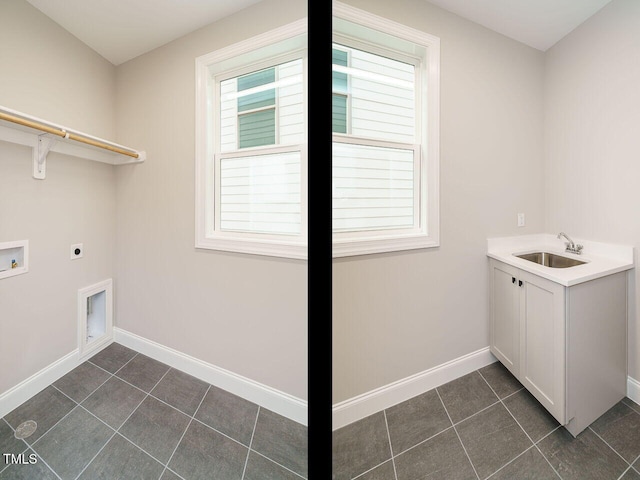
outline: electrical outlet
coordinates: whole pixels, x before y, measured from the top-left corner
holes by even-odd
[[[70,257],[72,260],[82,258],[84,250],[83,249],[83,244],[73,244],[75,245],[71,245],[70,252]]]
[[[517,225],[518,227],[522,227],[525,226],[525,214],[523,213],[518,213],[517,216]]]

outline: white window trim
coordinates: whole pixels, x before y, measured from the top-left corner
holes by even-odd
[[[419,76],[422,84],[415,91],[421,95],[420,99],[422,124],[417,138],[421,139],[419,200],[420,208],[420,228],[407,230],[403,233],[396,231],[368,231],[365,235],[333,233],[333,257],[340,257],[426,248],[439,247],[439,161],[440,73],[440,38],[342,3],[333,1],[333,16],[421,45],[427,49],[426,69],[427,75]],[[333,134],[334,141],[346,141],[346,135]]]
[[[219,133],[213,128],[214,124],[212,109],[207,105],[213,83],[209,69],[211,65],[307,33],[307,21],[305,18],[251,38],[250,39],[225,47],[195,59],[195,78],[196,78],[195,139],[195,248],[307,260],[308,206],[307,187],[307,145],[274,145],[269,147],[257,147],[243,150],[251,150],[255,153],[298,150],[301,152],[301,234],[295,239],[292,236],[215,231],[213,235],[206,234],[210,230],[212,215],[217,215],[218,202],[214,202],[217,177],[214,177],[215,169],[214,149],[212,147],[210,137],[214,131],[215,142]],[[307,94],[304,93],[304,113],[307,116]],[[306,58],[302,61],[306,73]],[[307,134],[305,121],[305,138]],[[215,182],[207,181],[216,178]],[[222,155],[230,156],[227,152]]]

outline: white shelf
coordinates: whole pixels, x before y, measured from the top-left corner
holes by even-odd
[[[39,179],[45,179],[47,154],[51,151],[112,165],[118,165],[142,163],[146,160],[146,152],[131,148],[59,125],[13,110],[0,106],[0,113],[26,121],[31,124],[56,130],[58,134],[47,133],[39,128],[27,126],[4,119],[0,119],[0,140],[27,146],[33,148],[33,177]],[[97,143],[103,147],[91,145],[85,141]],[[59,132],[68,133],[63,138]],[[109,150],[112,148],[126,153]]]
[[[26,273],[28,272],[28,240],[22,240],[20,241],[16,241],[0,243],[0,279]],[[15,266],[11,265],[15,262]]]

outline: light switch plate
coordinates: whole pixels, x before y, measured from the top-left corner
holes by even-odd
[[[525,214],[523,213],[518,213],[517,216],[517,225],[518,227],[522,227],[525,226]]]

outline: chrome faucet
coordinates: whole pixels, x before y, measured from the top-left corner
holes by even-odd
[[[565,252],[566,252],[572,253],[580,255],[583,248],[583,245],[578,244],[576,245],[573,241],[566,233],[562,232],[560,232],[557,236],[558,240],[559,239],[564,236],[568,241],[569,242],[565,242],[565,246],[566,246]]]

